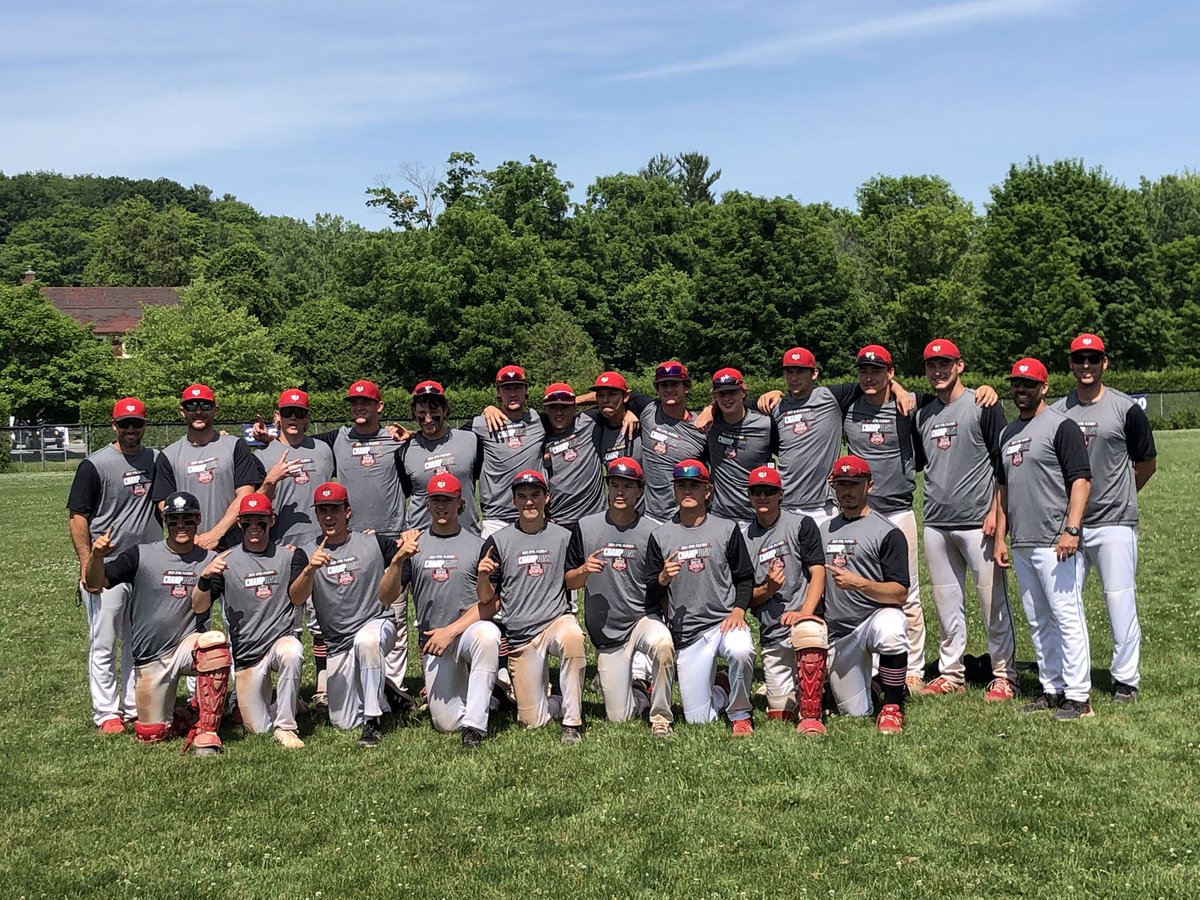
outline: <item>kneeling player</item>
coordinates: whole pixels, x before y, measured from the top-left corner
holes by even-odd
[[[810,617],[793,627],[792,640],[800,665],[802,719],[809,719],[814,708],[813,691],[820,697],[819,668],[828,648],[828,679],[840,713],[852,716],[867,716],[873,712],[871,668],[876,655],[884,702],[875,719],[880,733],[897,734],[903,732],[908,646],[907,623],[902,609],[908,594],[908,553],[905,535],[886,518],[868,508],[868,495],[872,484],[870,466],[858,456],[844,456],[835,461],[830,478],[840,513],[819,528],[826,557],[825,622],[828,632]],[[806,602],[801,615],[812,616],[817,606]]]
[[[685,459],[674,467],[672,476],[678,512],[652,532],[648,550],[647,601],[662,604],[677,651],[677,668],[685,721],[692,723],[712,722],[724,709],[737,736],[753,734],[750,695],[755,654],[754,641],[744,616],[752,595],[754,570],[740,529],[735,522],[709,514],[706,507],[713,493],[709,470],[697,459]],[[728,679],[716,674],[717,657],[724,657],[729,663]]]
[[[228,686],[231,656],[225,635],[215,630],[197,632],[190,592],[215,554],[197,546],[195,540],[201,517],[199,501],[187,492],[176,492],[165,498],[163,510],[167,540],[141,544],[127,550],[108,563],[103,562],[111,547],[111,530],[94,540],[85,575],[85,586],[93,592],[127,583],[133,585],[129,604],[134,661],[137,716],[135,735],[140,742],[154,743],[185,732],[188,746],[201,756],[216,755],[222,748],[218,732]],[[180,676],[197,674],[196,709],[174,709]]]
[[[574,527],[568,554],[566,584],[569,589],[584,588],[585,625],[597,652],[597,665],[608,720],[616,722],[626,721],[649,710],[651,730],[656,737],[669,737],[673,718],[670,706],[673,678],[674,648],[669,631],[659,617],[658,604],[651,615],[647,615],[645,583],[655,570],[646,568],[649,539],[659,521],[638,513],[637,506],[642,493],[643,470],[633,458],[619,457],[607,465],[608,511],[584,517]],[[648,690],[644,680],[648,674],[651,686]]]
[[[381,716],[390,710],[384,694],[384,660],[396,641],[396,621],[390,608],[399,592],[399,572],[386,573],[397,550],[397,542],[377,535],[349,531],[352,512],[345,486],[327,481],[315,490],[314,506],[323,535],[319,543],[311,542],[296,550],[292,558],[289,597],[298,606],[312,596],[314,611],[328,646],[327,687],[330,723],[344,729],[363,727],[358,746],[368,748],[380,745],[382,733]],[[386,594],[385,573],[392,575],[390,589]]]
[[[510,648],[508,661],[521,724],[530,729],[537,728],[562,713],[562,743],[577,744],[582,738],[582,694],[586,657],[584,636],[571,610],[564,577],[570,532],[546,520],[549,495],[544,477],[535,470],[520,471],[512,483],[513,501],[519,516],[516,523],[502,528],[487,539],[478,568],[477,596],[485,614],[494,614],[497,598]],[[561,696],[549,696],[549,656],[559,656]]]
[[[476,534],[460,526],[460,516],[465,508],[461,483],[453,474],[443,473],[430,477],[426,491],[430,527],[427,536],[413,530],[404,535],[398,559],[407,552],[409,540],[415,543],[415,552],[402,562],[401,589],[411,589],[415,601],[418,630],[422,638],[422,660],[430,714],[434,728],[442,733],[462,729],[461,743],[464,749],[475,749],[487,735],[490,701],[499,663],[500,632],[493,622],[481,619],[476,593],[477,567],[483,540]]]
[[[304,745],[297,733],[296,711],[304,649],[294,633],[295,609],[286,592],[292,550],[269,539],[275,520],[270,498],[258,492],[240,498],[237,522],[242,534],[242,545],[219,555],[206,566],[192,592],[192,609],[198,614],[206,614],[217,599],[224,598],[223,612],[233,650],[238,707],[244,725],[252,732],[265,733],[274,729],[274,739],[286,749],[301,749]],[[272,708],[272,672],[278,672],[278,683],[274,690],[276,702]]]

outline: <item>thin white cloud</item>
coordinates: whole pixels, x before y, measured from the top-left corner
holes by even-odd
[[[1000,21],[1031,18],[1059,13],[1080,4],[1084,0],[971,0],[967,2],[936,6],[819,30],[798,29],[787,34],[732,50],[614,76],[607,80],[632,80],[669,77],[724,69],[765,67],[785,64],[801,56],[840,48],[920,35],[933,34]]]

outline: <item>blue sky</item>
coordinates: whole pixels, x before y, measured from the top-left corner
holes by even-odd
[[[302,217],[330,211],[379,228],[387,219],[363,205],[364,190],[382,178],[399,187],[404,162],[438,170],[453,150],[471,150],[486,167],[533,154],[556,163],[578,199],[595,176],[636,169],[655,153],[700,150],[724,173],[716,187],[853,206],[855,188],[873,174],[939,174],[980,209],[1013,161],[1079,156],[1127,183],[1200,166],[1200,3],[1123,0],[825,0],[821,2],[473,2],[217,2],[193,4],[130,2],[34,4],[0,0],[5,39],[0,47],[0,169],[7,173],[35,169],[170,178],[235,195],[265,213]]]

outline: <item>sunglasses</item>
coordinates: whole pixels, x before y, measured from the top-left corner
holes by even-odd
[[[125,430],[141,428],[145,427],[145,421],[141,419],[131,418],[126,418],[114,421],[115,426],[119,429]]]
[[[778,488],[767,486],[757,486],[749,489],[750,496],[761,497],[772,496],[780,493]]]
[[[1074,353],[1070,355],[1071,362],[1078,364],[1086,364],[1098,365],[1102,363],[1104,358],[1103,354],[1091,352],[1093,353]]]
[[[1013,378],[1010,381],[1011,386],[1015,388],[1032,389],[1041,385],[1041,382],[1035,379]]]
[[[300,419],[307,419],[309,416],[309,410],[297,407],[279,408],[279,413],[281,417],[286,417]]]
[[[182,408],[186,411],[192,412],[197,411],[212,411],[215,407],[215,403],[211,401],[197,400],[192,400],[182,403]]]

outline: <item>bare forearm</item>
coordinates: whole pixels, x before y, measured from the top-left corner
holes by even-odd
[[[403,590],[401,562],[388,566],[380,582],[380,598],[383,605],[388,606],[396,602]]]
[[[102,556],[89,552],[86,565],[84,569],[84,582],[86,587],[93,592],[102,590],[108,586],[104,571],[104,560]]]
[[[1067,514],[1066,525],[1077,528],[1081,526],[1083,516],[1091,488],[1091,480],[1083,479],[1077,479],[1071,484]]]
[[[825,566],[814,566],[809,575],[809,582],[800,612],[803,616],[814,616],[825,591]]]
[[[908,594],[908,588],[897,582],[883,582],[867,581],[859,590],[877,602],[885,605],[896,606],[903,606]]]
[[[90,554],[91,544],[89,525],[89,520],[81,514],[71,512],[69,520],[69,526],[71,541],[80,563],[81,569],[86,566]]]
[[[313,582],[313,571],[305,567],[289,587],[289,598],[293,605],[299,606],[306,602],[312,594]]]

